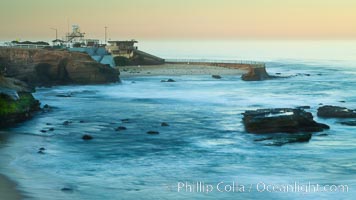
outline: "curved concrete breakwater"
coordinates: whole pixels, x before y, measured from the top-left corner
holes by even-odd
[[[224,60],[197,60],[191,59],[193,60],[183,59],[166,59],[166,63],[169,64],[192,64],[206,66],[214,66],[227,68],[234,69],[244,70],[248,72],[244,74],[243,74],[241,78],[245,81],[256,81],[267,80],[273,78],[273,77],[268,74],[266,70],[265,63],[261,62],[250,61],[246,61]]]

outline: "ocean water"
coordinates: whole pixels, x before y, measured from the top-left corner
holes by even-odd
[[[41,102],[54,107],[51,112],[37,114],[33,119],[1,133],[0,171],[19,183],[19,188],[33,199],[200,199],[351,199],[356,196],[356,133],[354,127],[339,124],[340,119],[323,119],[315,116],[319,103],[356,108],[356,41],[350,41],[201,41],[148,41],[142,43],[142,49],[165,58],[196,58],[250,60],[266,61],[269,74],[298,75],[290,78],[256,82],[245,82],[236,76],[224,76],[221,80],[212,79],[210,75],[198,76],[178,76],[174,77],[160,76],[124,78],[121,83],[95,86],[61,86],[50,88],[38,88],[35,95]],[[310,106],[316,121],[330,125],[331,129],[324,132],[327,136],[315,133],[309,142],[289,144],[282,146],[269,146],[264,143],[254,141],[262,136],[245,133],[241,113],[249,109]],[[80,138],[85,134],[91,134],[95,139],[86,142]],[[160,79],[175,78],[175,83],[160,83]],[[148,135],[146,131],[159,131],[159,135]],[[40,147],[46,148],[45,154],[36,153]],[[72,97],[64,98],[56,95],[71,93]],[[118,126],[125,126],[128,130],[114,131]],[[161,122],[167,122],[170,126],[162,127]],[[341,186],[349,188],[343,192]],[[71,121],[65,126],[64,121]]]

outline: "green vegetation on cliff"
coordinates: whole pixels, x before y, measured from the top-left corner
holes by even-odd
[[[38,105],[38,101],[29,93],[20,93],[19,95],[20,99],[15,101],[3,95],[0,95],[0,117],[4,116],[9,114],[22,113],[30,111],[37,105]]]

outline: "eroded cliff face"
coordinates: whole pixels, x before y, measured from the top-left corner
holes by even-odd
[[[119,73],[114,69],[106,65],[101,64],[91,59],[91,57],[85,53],[71,52],[64,50],[31,49],[8,48],[0,48],[0,65],[6,67],[5,72],[6,76],[13,77],[35,86],[48,85],[80,84],[96,84],[116,82],[119,81]]]
[[[247,73],[242,75],[242,80],[247,81],[258,81],[267,80],[273,78],[272,76],[268,75],[268,74],[264,65],[260,65],[262,66],[252,66],[249,68]]]

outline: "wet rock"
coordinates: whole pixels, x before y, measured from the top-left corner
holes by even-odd
[[[299,109],[310,109],[312,107],[308,106],[299,106],[295,108]]]
[[[66,126],[72,123],[71,121],[64,121],[63,124],[64,125]]]
[[[161,125],[162,127],[166,127],[170,125],[169,124],[165,122],[162,122]]]
[[[52,111],[53,108],[47,104],[45,104],[42,109],[42,112],[46,113]]]
[[[329,129],[329,126],[314,121],[312,114],[301,109],[283,108],[278,108],[274,109],[261,109],[250,111],[246,111],[243,115],[243,121],[245,129],[248,133],[287,133],[310,132],[320,132],[325,129]]]
[[[282,146],[286,144],[294,143],[298,143],[309,142],[310,138],[311,140],[312,134],[310,133],[299,133],[295,134],[284,134],[276,136],[269,137],[257,139],[253,140],[257,142],[261,142],[264,144],[268,146]]]
[[[223,78],[219,75],[212,75],[212,78],[219,79]]]
[[[45,154],[44,151],[40,150],[36,153],[41,154]]]
[[[156,135],[160,133],[157,131],[148,131],[147,134],[154,135]]]
[[[176,82],[176,81],[172,79],[167,79],[169,80],[161,80],[161,82]]]
[[[127,128],[123,126],[120,126],[116,128],[115,131],[120,131],[127,130]]]
[[[72,97],[73,94],[72,93],[68,93],[66,94],[59,94],[55,96],[58,97],[62,97],[67,98]]]
[[[90,135],[86,135],[88,134],[82,136],[83,141],[84,140],[91,140],[94,138]]]
[[[74,189],[65,187],[61,189],[62,192],[66,192],[71,193],[74,191],[72,190]]]
[[[352,110],[345,107],[333,106],[327,105],[325,106],[319,107],[318,110],[317,114],[319,117],[330,118],[356,118],[356,110]]]
[[[49,128],[48,131],[54,131],[54,128]]]
[[[52,125],[52,123],[46,123],[46,125]]]
[[[316,135],[317,136],[324,137],[329,135],[325,133]]]
[[[40,130],[40,132],[44,133],[48,132],[45,130]]]
[[[356,126],[356,121],[347,121],[343,122],[340,122],[340,124],[350,126]]]
[[[42,147],[38,149],[40,150],[38,151],[43,151],[47,150],[43,147]]]
[[[126,123],[130,122],[130,119],[122,119],[120,120],[124,123]]]
[[[81,120],[80,119],[79,123],[85,123],[85,121]]]

